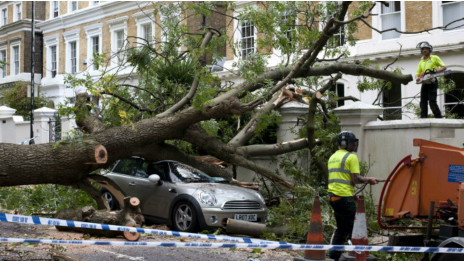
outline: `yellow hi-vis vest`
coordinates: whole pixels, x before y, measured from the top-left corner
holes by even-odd
[[[354,184],[351,177],[351,173],[360,173],[359,168],[359,163],[357,155],[346,150],[342,149],[334,153],[330,158],[328,164],[329,176],[328,183],[328,192],[336,195],[337,196],[346,197],[353,196],[354,192]]]

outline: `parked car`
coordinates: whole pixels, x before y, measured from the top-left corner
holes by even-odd
[[[256,191],[229,184],[222,178],[212,177],[195,168],[175,161],[162,161],[150,163],[139,157],[130,157],[132,158],[118,160],[110,171],[102,174],[117,184],[124,195],[138,197],[140,201],[140,209],[148,222],[165,224],[178,231],[193,232],[206,229],[212,229],[225,226],[228,218],[257,222],[264,222],[267,210],[263,197]],[[102,195],[112,209],[119,209],[119,204],[108,190],[102,190]]]

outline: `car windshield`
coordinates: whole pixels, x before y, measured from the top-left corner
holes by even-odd
[[[214,181],[211,177],[204,173],[199,170],[189,166],[178,163],[172,163],[171,166],[172,166],[171,173],[171,178],[173,182],[204,182],[208,183],[210,182],[214,182]]]

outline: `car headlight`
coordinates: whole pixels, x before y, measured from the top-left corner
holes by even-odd
[[[199,198],[201,202],[209,206],[214,206],[217,202],[217,201],[214,195],[211,193],[207,191],[202,190],[199,194]]]

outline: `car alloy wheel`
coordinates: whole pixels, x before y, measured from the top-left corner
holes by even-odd
[[[197,227],[197,218],[196,213],[194,209],[190,203],[184,202],[182,202],[177,204],[174,210],[173,214],[174,228],[179,231],[194,232],[196,231]]]
[[[119,204],[116,200],[114,196],[108,191],[104,190],[102,194],[103,199],[106,201],[110,210],[118,210],[120,209]]]

